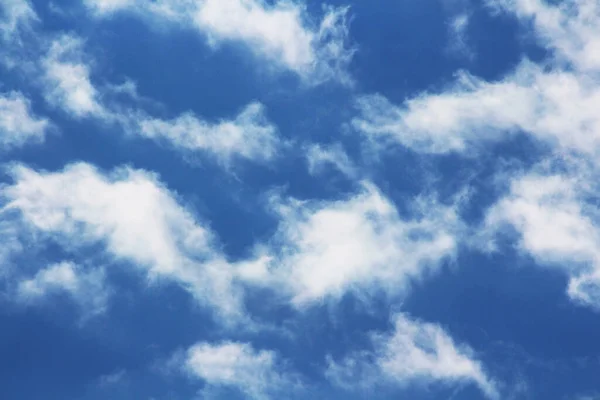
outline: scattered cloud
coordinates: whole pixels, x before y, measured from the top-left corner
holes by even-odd
[[[166,142],[177,149],[188,152],[203,151],[215,156],[221,163],[229,165],[234,158],[242,158],[257,161],[267,161],[275,157],[277,150],[281,144],[277,136],[277,130],[266,117],[264,106],[259,103],[252,103],[244,108],[241,113],[231,120],[224,120],[213,123],[200,119],[192,113],[185,113],[172,120],[167,121],[144,116],[139,116],[132,121],[140,128],[135,130],[141,135],[154,140]]]
[[[568,293],[573,300],[600,309],[600,232],[597,228],[600,217],[595,205],[590,200],[594,195],[594,191],[587,181],[589,175],[584,171],[566,174],[547,173],[535,171],[516,178],[512,181],[509,193],[489,210],[486,220],[486,227],[492,234],[500,232],[510,233],[509,228],[518,235],[521,250],[532,256],[542,265],[562,269],[570,277]]]
[[[2,196],[5,200],[4,211],[19,212],[22,220],[32,229],[48,236],[68,249],[79,250],[91,245],[102,244],[107,254],[116,260],[125,261],[145,272],[150,280],[154,281],[162,279],[178,283],[189,291],[203,304],[214,307],[221,316],[235,320],[243,317],[239,291],[234,290],[232,266],[225,261],[220,253],[209,228],[197,222],[193,214],[178,202],[177,197],[159,182],[156,176],[143,170],[134,170],[126,167],[104,174],[88,164],[81,163],[68,166],[62,171],[52,173],[35,171],[23,166],[15,166],[11,170],[15,183],[2,189]]]
[[[600,69],[600,52],[593,49],[600,49],[600,6],[594,1],[566,1],[557,6],[538,0],[487,0],[489,4],[499,9],[512,12],[527,21],[531,20],[541,43],[556,52],[559,57],[542,66],[525,59],[513,71],[497,82],[484,81],[464,71],[459,73],[454,83],[437,92],[425,92],[407,100],[400,106],[393,104],[381,95],[360,96],[357,101],[359,116],[353,120],[353,126],[372,140],[386,144],[397,143],[421,152],[437,153],[465,152],[490,141],[501,141],[515,133],[527,133],[544,142],[571,151],[596,154],[599,149],[600,118],[596,110],[600,97],[600,86],[596,77]]]
[[[84,58],[83,41],[76,36],[64,35],[52,42],[47,55],[42,62],[42,66],[44,73],[45,98],[48,103],[71,114],[74,118],[93,117],[106,118],[106,111],[100,102],[98,91],[90,79],[90,66]]]
[[[533,25],[533,31],[542,44],[555,51],[558,61],[566,63],[580,72],[598,72],[600,68],[600,6],[596,0],[568,0],[559,2],[550,2],[539,0],[487,0],[488,4],[496,9],[505,11],[522,19],[525,23]]]
[[[346,69],[353,56],[354,50],[348,47],[347,8],[325,7],[323,19],[317,24],[313,23],[306,10],[306,6],[294,1],[278,0],[270,4],[262,0],[207,0],[196,2],[177,0],[163,0],[155,2],[149,2],[133,0],[87,0],[86,5],[95,15],[107,17],[120,10],[126,10],[134,14],[194,28],[206,35],[210,43],[214,46],[224,42],[237,42],[246,44],[253,52],[274,63],[296,73],[307,82],[318,83],[327,80],[337,80],[347,84],[351,81]]]
[[[236,116],[230,120],[208,121],[191,112],[186,112],[170,120],[163,119],[152,116],[138,106],[146,101],[138,93],[134,82],[128,80],[122,85],[111,84],[99,86],[93,83],[91,77],[94,60],[84,50],[84,42],[76,36],[64,35],[53,41],[47,54],[42,62],[44,95],[48,103],[68,113],[75,118],[92,118],[101,123],[118,127],[131,137],[146,137],[188,154],[203,153],[214,158],[224,165],[229,167],[237,158],[260,162],[270,161],[274,157],[283,144],[277,134],[277,129],[267,118],[265,108],[261,103],[250,103]],[[115,98],[115,94],[125,95],[135,102],[136,106],[129,106]]]
[[[456,54],[464,56],[470,59],[474,58],[475,55],[469,44],[468,31],[471,15],[467,12],[462,13],[457,15],[452,18],[449,24],[449,51]]]
[[[31,109],[31,102],[21,92],[8,92],[10,93],[0,94],[0,150],[10,149],[16,147],[20,147],[29,143],[39,143],[43,141],[50,124],[47,119],[36,116]]]
[[[450,336],[438,325],[411,319],[407,314],[398,314],[393,317],[394,328],[392,334],[373,334],[371,338],[374,349],[372,352],[358,352],[345,358],[340,362],[330,361],[327,375],[332,382],[348,389],[361,386],[370,388],[374,386],[384,385],[405,386],[413,384],[426,384],[444,383],[448,385],[471,383],[476,384],[489,399],[500,398],[495,383],[486,374],[480,362],[474,359],[474,353],[469,347],[456,345]]]
[[[293,374],[286,371],[286,367],[274,351],[256,350],[249,344],[236,342],[223,342],[218,344],[199,343],[188,349],[185,357],[184,368],[191,377],[200,379],[211,387],[231,387],[243,393],[246,398],[258,400],[276,398],[285,393],[285,397],[299,388],[301,384]]]
[[[306,153],[309,171],[312,175],[316,175],[320,173],[328,167],[332,167],[340,172],[349,178],[354,178],[358,177],[358,173],[357,168],[344,150],[341,145],[337,144],[329,146],[315,145],[308,146]]]
[[[104,270],[100,269],[85,271],[79,266],[71,262],[63,262],[51,265],[39,271],[33,278],[20,281],[17,290],[17,301],[29,304],[33,304],[39,302],[56,293],[64,293],[71,297],[84,311],[87,316],[103,313],[106,309],[109,295],[109,291],[105,284]]]
[[[232,264],[221,251],[217,239],[206,223],[201,222],[151,173],[124,167],[104,174],[88,164],[73,164],[58,172],[37,172],[24,166],[15,166],[10,170],[15,183],[2,188],[2,196],[5,200],[4,212],[16,212],[29,228],[48,236],[70,250],[80,250],[100,243],[109,257],[132,264],[153,280],[163,280],[178,283],[206,306],[212,307],[225,323],[247,320],[244,308],[244,290],[249,287],[260,286],[286,295],[298,307],[327,299],[339,299],[348,292],[372,294],[382,291],[392,296],[404,294],[410,280],[419,278],[428,271],[436,269],[442,260],[453,256],[460,227],[454,208],[443,206],[430,199],[421,199],[414,204],[413,217],[402,219],[394,205],[371,184],[365,182],[361,192],[345,200],[330,202],[302,202],[292,199],[273,198],[272,203],[281,218],[280,227],[268,243],[256,244],[256,256]]]

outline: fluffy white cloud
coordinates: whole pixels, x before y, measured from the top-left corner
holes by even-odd
[[[347,388],[359,386],[396,385],[403,386],[417,383],[428,384],[439,382],[449,384],[474,383],[481,389],[488,398],[495,399],[499,397],[495,384],[485,373],[480,363],[474,359],[473,351],[466,346],[457,346],[449,335],[438,325],[413,320],[403,313],[393,317],[394,329],[391,334],[375,334],[371,337],[374,348],[373,352],[360,352],[343,359],[340,363],[330,362],[327,374],[332,382]]]
[[[36,303],[53,294],[62,292],[70,296],[84,311],[87,316],[104,312],[107,306],[109,291],[106,287],[103,269],[97,269],[86,271],[76,264],[69,262],[62,262],[47,267],[38,272],[33,278],[21,280],[17,288],[17,300],[26,303]]]
[[[222,163],[229,164],[233,158],[243,158],[258,161],[265,161],[274,157],[280,144],[277,135],[277,130],[267,119],[264,108],[260,103],[252,103],[232,120],[224,120],[213,123],[200,119],[192,113],[185,113],[172,120],[162,120],[140,115],[132,121],[138,126],[134,133],[168,144],[180,150],[192,152],[202,151],[215,156]]]
[[[46,57],[42,60],[43,80],[46,101],[51,104],[71,114],[77,118],[93,116],[106,117],[106,112],[100,103],[98,91],[89,78],[91,73],[89,65],[84,58],[84,54],[82,50],[83,43],[81,39],[70,35],[64,35],[53,41]]]
[[[247,279],[252,282],[269,285],[291,294],[294,305],[301,306],[327,299],[340,299],[346,292],[369,293],[383,291],[391,295],[403,294],[410,279],[418,279],[425,271],[436,268],[442,260],[453,255],[456,248],[456,234],[460,228],[454,208],[442,206],[428,199],[415,203],[412,217],[404,219],[398,213],[394,205],[371,184],[364,182],[362,191],[348,199],[330,202],[318,202],[271,199],[282,221],[278,231],[263,252],[262,264],[250,264]],[[246,271],[242,268],[240,275],[245,276]]]
[[[11,92],[4,94],[0,94],[0,150],[23,146],[28,143],[38,143],[43,141],[49,125],[48,119],[38,117],[32,112],[30,102],[21,92]]]
[[[568,294],[574,300],[600,309],[600,232],[597,227],[600,220],[600,215],[595,205],[588,202],[594,195],[586,174],[551,175],[533,172],[513,180],[509,193],[492,208],[487,215],[486,226],[488,233],[503,232],[507,226],[519,235],[521,250],[533,256],[540,264],[562,269],[570,276]]]
[[[56,173],[37,172],[22,166],[13,167],[12,172],[15,183],[3,188],[4,212],[18,212],[29,227],[48,236],[68,248],[77,250],[89,245],[103,244],[106,252],[117,260],[125,261],[145,272],[153,280],[163,278],[180,284],[187,289],[203,304],[212,306],[222,315],[234,319],[241,318],[240,291],[234,290],[232,266],[225,261],[215,246],[211,231],[198,223],[191,212],[179,204],[176,197],[160,184],[155,176],[145,171],[123,168],[106,175],[87,164],[76,164]]]
[[[246,44],[254,52],[275,63],[297,73],[308,81],[318,83],[324,80],[334,79],[349,83],[349,78],[345,70],[353,55],[353,50],[347,47],[346,8],[326,8],[324,17],[318,25],[312,23],[304,5],[294,1],[280,0],[270,4],[262,0],[207,0],[199,1],[177,0],[163,0],[155,2],[132,0],[87,0],[86,5],[97,15],[106,16],[122,9],[131,11],[140,15],[192,27],[207,35],[210,43],[215,45],[222,42],[240,42]]]
[[[210,386],[217,387],[223,386],[237,389],[249,399],[269,399],[281,392],[292,392],[299,384],[292,374],[285,372],[285,368],[275,352],[263,350],[256,351],[251,345],[246,343],[230,342],[224,342],[219,344],[199,343],[188,349],[185,360],[185,369],[192,376],[200,379]]]

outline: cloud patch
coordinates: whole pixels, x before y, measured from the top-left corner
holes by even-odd
[[[23,166],[12,167],[13,184],[3,188],[4,212],[18,212],[21,220],[30,228],[59,243],[67,249],[75,251],[98,244],[103,245],[105,253],[117,261],[122,261],[139,269],[152,281],[162,280],[178,283],[203,304],[213,307],[222,315],[233,320],[243,318],[240,291],[234,290],[232,266],[225,261],[218,248],[210,229],[197,221],[192,213],[179,203],[177,197],[161,184],[155,175],[142,170],[123,168],[104,174],[88,164],[81,163],[68,166],[62,171],[52,173],[35,171]]]
[[[283,363],[275,352],[266,350],[256,350],[250,344],[237,342],[224,342],[217,344],[204,343],[196,344],[187,350],[184,362],[184,370],[193,378],[200,379],[212,388],[225,387],[233,388],[244,394],[245,398],[260,400],[274,398],[277,394],[287,396],[299,389],[301,385],[295,376],[289,372]]]
[[[293,305],[302,307],[328,300],[338,300],[350,291],[359,294],[374,294],[380,291],[392,296],[404,294],[411,279],[418,279],[428,271],[436,269],[441,262],[454,254],[457,244],[455,236],[460,229],[454,208],[442,206],[430,199],[422,199],[414,204],[413,217],[404,219],[398,213],[394,205],[372,184],[364,182],[360,192],[346,199],[331,202],[273,198],[272,203],[282,222],[268,245],[258,250],[262,256],[262,270],[254,263],[248,277],[249,282],[278,288],[291,296]]]
[[[330,361],[327,374],[334,383],[351,390],[361,386],[369,388],[380,385],[404,386],[416,384],[423,384],[427,385],[441,383],[448,385],[456,385],[468,383],[477,385],[487,398],[494,399],[500,398],[495,383],[486,374],[480,362],[474,359],[474,352],[466,346],[458,346],[440,325],[414,320],[405,314],[397,314],[392,318],[394,329],[390,334],[372,334],[371,339],[374,348],[373,352],[359,352],[351,355],[339,362]]]
[[[594,198],[595,189],[586,181],[591,177],[584,171],[568,174],[551,174],[535,171],[514,179],[511,183],[509,193],[488,211],[485,228],[492,234],[513,232],[517,234],[519,247],[524,252],[534,257],[539,264],[563,270],[569,277],[568,294],[572,300],[596,308],[600,310],[600,232],[597,228],[600,217],[595,205],[589,202]]]
[[[106,118],[106,112],[100,102],[98,91],[90,79],[91,72],[89,64],[84,58],[83,41],[76,36],[68,35],[63,35],[51,43],[48,53],[41,63],[44,72],[43,83],[45,91],[45,98],[48,103],[67,112],[76,118],[92,117]]]
[[[23,146],[29,143],[42,143],[50,126],[49,120],[36,116],[31,109],[31,102],[21,92],[8,92],[10,93],[0,94],[0,151]]]
[[[185,113],[172,120],[165,120],[154,118],[141,114],[132,119],[132,123],[138,127],[134,130],[140,135],[161,142],[165,142],[181,151],[188,152],[204,152],[215,157],[222,164],[229,165],[236,158],[258,161],[268,161],[276,156],[276,151],[281,145],[277,135],[277,130],[266,117],[264,106],[259,103],[253,103],[245,107],[233,120],[224,120],[213,123],[201,119],[193,113]]]
[[[163,0],[155,2],[149,2],[133,0],[87,0],[86,5],[96,16],[107,17],[122,9],[149,19],[191,27],[203,33],[213,46],[228,42],[243,43],[256,54],[278,66],[283,67],[297,74],[307,82],[314,84],[333,79],[348,84],[350,79],[346,69],[353,56],[354,50],[348,47],[347,8],[325,7],[323,17],[319,23],[314,23],[308,14],[305,6],[298,2],[278,0],[270,4],[262,0],[207,0],[196,2],[177,0]]]
[[[17,301],[26,304],[36,304],[55,294],[63,293],[69,296],[74,302],[80,306],[87,317],[103,313],[106,309],[109,295],[109,291],[105,283],[104,271],[100,269],[85,271],[79,266],[71,262],[61,262],[40,270],[33,278],[21,280],[18,284],[16,297]]]

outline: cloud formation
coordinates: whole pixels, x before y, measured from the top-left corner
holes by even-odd
[[[228,387],[233,388],[244,394],[245,398],[258,400],[274,398],[277,394],[286,396],[298,389],[301,385],[295,376],[291,373],[286,371],[286,367],[275,352],[266,350],[256,350],[249,343],[231,342],[225,342],[214,344],[203,342],[195,345],[187,350],[184,362],[184,368],[190,376],[203,381],[211,387]]]
[[[412,319],[407,314],[397,314],[392,318],[394,329],[390,334],[372,334],[371,339],[374,348],[373,352],[359,352],[351,355],[338,362],[330,362],[327,374],[333,382],[349,389],[364,386],[371,388],[380,385],[396,385],[403,386],[421,383],[422,384],[443,383],[449,385],[468,383],[476,384],[489,399],[500,398],[495,383],[487,376],[480,363],[474,359],[474,352],[466,346],[457,346],[441,326]]]
[[[514,15],[525,23],[533,22],[534,33],[541,43],[554,51],[558,60],[568,64],[580,72],[597,72],[600,68],[600,6],[596,0],[569,0],[554,4],[539,0],[486,0],[489,5]]]
[[[398,213],[394,205],[372,184],[365,182],[360,192],[342,200],[326,202],[273,198],[272,203],[282,222],[278,230],[265,249],[259,249],[259,254],[264,254],[262,269],[254,265],[248,281],[274,286],[291,295],[294,305],[305,306],[327,300],[339,300],[348,292],[359,294],[374,294],[381,291],[392,296],[404,294],[411,279],[418,279],[428,271],[436,269],[441,262],[454,254],[457,244],[455,236],[460,229],[454,208],[442,206],[430,199],[422,199],[414,204],[414,216],[404,219]]]
[[[153,2],[133,0],[87,0],[86,5],[96,16],[107,17],[120,10],[128,11],[146,18],[191,27],[206,35],[210,43],[216,45],[226,42],[237,42],[245,44],[251,51],[277,65],[296,73],[306,81],[312,83],[319,83],[326,80],[336,80],[346,83],[351,82],[346,70],[354,52],[347,44],[348,31],[346,18],[347,8],[325,7],[323,19],[317,24],[313,23],[304,6],[300,2],[279,0],[270,4],[262,0],[208,0],[193,2],[182,0],[164,0]]]
[[[42,143],[50,126],[49,120],[36,116],[31,109],[31,102],[21,92],[8,92],[10,93],[0,94],[0,151],[23,146],[29,143]]]
[[[563,270],[569,277],[568,294],[573,300],[600,309],[600,232],[597,227],[600,217],[595,205],[588,201],[595,191],[594,186],[585,181],[591,177],[584,171],[567,174],[554,174],[542,171],[535,171],[512,180],[508,194],[489,210],[486,220],[486,228],[493,234],[497,232],[511,233],[505,229],[509,226],[518,236],[521,250],[531,255],[542,265]]]
[[[106,253],[117,261],[124,261],[145,273],[150,280],[162,279],[177,283],[188,290],[203,304],[212,306],[226,318],[238,319],[242,308],[239,291],[234,290],[232,268],[222,257],[216,245],[211,231],[196,220],[194,215],[177,201],[177,197],[161,184],[154,175],[145,171],[122,168],[105,175],[88,164],[81,163],[68,166],[62,171],[52,173],[35,171],[23,166],[16,166],[11,170],[15,183],[4,188],[1,194],[5,201],[4,211],[19,212],[22,220],[32,229],[47,235],[67,248],[79,250],[95,244],[102,244]]]
[[[69,113],[76,118],[88,117],[92,116],[101,118],[106,117],[106,112],[100,103],[98,91],[90,79],[91,72],[89,66],[84,57],[82,40],[72,35],[63,35],[52,42],[47,55],[42,62],[44,74],[45,98],[48,103]]]
[[[111,84],[100,86],[92,81],[94,59],[85,52],[83,39],[73,35],[62,35],[52,41],[48,51],[41,63],[43,79],[41,83],[46,101],[53,106],[67,113],[75,119],[90,118],[102,124],[116,127],[131,137],[144,137],[166,145],[188,155],[200,153],[204,156],[215,159],[224,166],[231,166],[235,160],[244,159],[263,163],[275,157],[278,150],[283,146],[276,128],[267,118],[265,107],[259,102],[250,103],[236,116],[230,120],[224,119],[212,122],[202,118],[191,111],[183,113],[172,119],[164,119],[151,115],[141,108],[139,98],[134,84],[129,81],[122,85]],[[123,92],[129,95],[137,104],[133,106],[114,100],[114,92]]]
[[[105,284],[104,270],[100,269],[84,270],[79,266],[71,262],[61,262],[50,266],[37,272],[35,276],[29,279],[24,279],[19,282],[17,288],[17,301],[27,304],[33,304],[41,302],[54,294],[63,293],[67,295],[80,306],[86,317],[102,313],[106,310],[109,295],[109,291]]]
[[[359,98],[357,103],[360,114],[353,122],[354,127],[371,139],[388,143],[398,143],[418,151],[432,153],[461,152],[479,148],[486,143],[503,141],[515,134],[526,133],[545,143],[583,152],[598,152],[599,146],[600,118],[595,110],[600,98],[600,87],[593,78],[559,70],[546,72],[538,65],[524,60],[515,72],[498,82],[487,82],[463,72],[453,85],[440,93],[426,93],[407,101],[401,106],[394,105],[380,95],[372,95]]]
[[[185,113],[172,120],[164,120],[142,115],[132,118],[132,123],[138,126],[133,133],[161,142],[165,142],[179,150],[189,153],[196,152],[204,152],[215,157],[220,163],[228,165],[235,159],[239,158],[261,162],[268,161],[275,157],[281,144],[277,136],[277,128],[266,118],[264,106],[258,102],[247,105],[233,120],[224,120],[213,123],[201,119],[191,112]]]

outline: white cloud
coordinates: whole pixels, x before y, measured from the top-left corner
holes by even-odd
[[[279,0],[269,4],[262,0],[206,0],[202,1],[166,0],[151,2],[132,0],[87,0],[86,3],[92,12],[100,16],[110,15],[119,10],[128,10],[141,15],[194,28],[207,35],[209,42],[215,45],[224,42],[238,42],[246,44],[254,52],[269,60],[294,72],[312,83],[319,83],[325,80],[334,79],[347,83],[351,80],[345,70],[353,55],[353,50],[347,47],[348,32],[346,18],[347,8],[325,8],[325,15],[318,25],[313,24],[307,14],[305,6],[294,1]]]
[[[29,27],[32,23],[38,20],[37,14],[28,0],[0,0],[0,33],[4,41],[19,40],[18,35],[19,28],[23,27],[25,28]]]
[[[411,218],[403,219],[390,201],[383,196],[372,184],[364,183],[362,191],[346,200],[317,202],[274,199],[272,201],[282,221],[278,231],[267,248],[258,253],[265,255],[261,263],[249,265],[248,280],[258,284],[266,284],[290,294],[295,305],[301,306],[327,299],[340,299],[346,292],[371,293],[381,291],[394,295],[403,294],[410,279],[417,279],[428,270],[436,268],[442,260],[453,255],[456,248],[455,235],[459,228],[454,208],[442,206],[433,201],[424,199],[414,205],[414,213]],[[245,270],[239,273],[244,276]]]
[[[47,102],[66,111],[77,118],[94,116],[103,118],[107,116],[106,111],[100,102],[98,91],[90,79],[90,67],[84,56],[82,49],[83,44],[82,40],[74,36],[64,35],[52,42],[47,55],[42,61],[44,93]]]
[[[223,386],[237,389],[248,398],[256,399],[282,398],[274,397],[277,393],[286,392],[292,392],[299,384],[292,374],[285,372],[285,368],[275,352],[263,350],[256,351],[251,345],[246,343],[230,342],[224,342],[219,344],[199,343],[188,349],[185,361],[185,369],[192,376],[200,379],[210,386],[217,387]]]
[[[281,218],[279,230],[267,244],[256,244],[256,256],[232,264],[222,252],[211,230],[182,205],[172,193],[159,182],[155,176],[145,171],[122,168],[104,174],[88,164],[73,164],[58,172],[37,172],[23,166],[12,167],[14,184],[2,187],[3,212],[17,213],[28,228],[74,252],[101,244],[106,254],[114,259],[136,267],[152,280],[164,280],[177,283],[187,290],[202,304],[213,308],[225,323],[251,322],[244,309],[244,293],[248,286],[261,286],[283,295],[299,308],[326,299],[337,300],[349,291],[367,294],[383,291],[393,296],[404,294],[409,282],[436,268],[442,260],[453,255],[456,248],[456,235],[460,228],[454,208],[440,205],[430,199],[422,199],[413,204],[413,217],[402,219],[392,204],[372,184],[364,183],[362,191],[346,200],[331,202],[302,202],[292,199],[273,198],[272,203]]]
[[[509,225],[519,233],[521,250],[531,255],[541,264],[562,268],[570,278],[568,293],[574,300],[596,307],[600,307],[600,272],[598,253],[600,234],[595,227],[600,219],[590,201],[599,191],[590,183],[596,179],[595,159],[600,155],[600,86],[597,81],[600,70],[600,7],[596,1],[566,1],[557,6],[538,0],[489,0],[489,4],[514,13],[532,26],[541,44],[555,51],[544,67],[523,59],[515,70],[497,82],[487,82],[462,71],[455,83],[436,93],[425,92],[396,106],[380,95],[364,96],[358,99],[359,116],[353,120],[354,127],[377,143],[397,143],[421,152],[439,153],[472,151],[485,144],[502,140],[519,133],[527,134],[545,144],[550,160],[559,160],[564,173],[534,171],[514,179],[509,194],[488,213],[487,229],[495,232]],[[588,183],[584,183],[582,177],[588,177]]]
[[[12,169],[15,184],[3,188],[2,193],[5,202],[4,211],[19,212],[23,221],[33,229],[57,241],[63,246],[77,250],[89,245],[103,244],[107,254],[115,259],[128,262],[147,274],[151,280],[163,279],[178,283],[191,292],[202,304],[212,306],[223,316],[235,320],[242,317],[241,292],[234,290],[232,266],[225,261],[216,247],[210,230],[198,223],[191,212],[179,204],[176,197],[160,184],[155,176],[145,171],[122,168],[106,175],[87,164],[76,164],[56,173],[37,172],[22,166],[17,166]]]
[[[358,171],[340,144],[330,146],[312,145],[307,148],[306,156],[308,164],[309,172],[314,175],[320,173],[328,166],[334,167],[349,178],[354,178],[358,176]]]
[[[277,129],[267,118],[264,106],[259,103],[250,103],[234,119],[211,122],[203,119],[192,112],[186,112],[170,120],[153,117],[137,107],[145,100],[137,92],[134,82],[128,81],[121,85],[108,84],[101,86],[94,85],[91,78],[93,59],[85,53],[82,40],[74,36],[64,35],[52,42],[47,55],[42,62],[42,66],[44,78],[42,84],[47,102],[69,113],[75,118],[90,117],[99,122],[121,128],[128,135],[145,137],[187,153],[203,153],[213,157],[226,166],[230,166],[233,161],[240,158],[259,162],[267,161],[275,157],[282,144],[277,134]],[[127,95],[139,105],[135,106],[125,105],[114,99],[114,93]]]
[[[535,33],[543,45],[556,51],[556,57],[549,60],[545,68],[524,59],[513,72],[496,82],[487,82],[464,72],[460,73],[454,84],[439,92],[424,92],[398,106],[394,105],[380,95],[364,96],[358,99],[359,116],[353,120],[354,127],[371,138],[385,143],[396,142],[419,151],[437,153],[465,151],[486,142],[503,140],[512,133],[525,132],[544,142],[592,155],[597,154],[600,149],[600,117],[596,110],[600,101],[600,86],[597,78],[600,71],[600,5],[594,0],[573,1],[567,0],[556,6],[540,0],[487,0],[494,7],[514,13],[525,21],[531,21]]]
[[[423,94],[407,101],[401,106],[395,106],[379,95],[361,97],[358,101],[360,115],[353,120],[354,127],[374,140],[397,142],[418,151],[440,153],[455,151],[462,152],[487,142],[504,140],[516,132],[525,132],[547,143],[558,144],[566,148],[587,153],[600,151],[600,117],[596,110],[600,100],[600,87],[593,78],[562,71],[544,72],[542,68],[532,63],[525,61],[511,74],[501,81],[489,83],[463,72],[453,86],[437,94]]]
[[[12,92],[4,94],[0,94],[0,149],[9,149],[15,147],[20,147],[28,143],[39,143],[43,141],[49,125],[48,119],[38,117],[32,112],[30,102],[21,92]]]
[[[260,103],[252,103],[232,120],[224,120],[213,123],[200,119],[192,113],[185,113],[173,120],[167,121],[143,116],[135,119],[135,124],[139,126],[135,133],[159,141],[166,142],[177,149],[191,152],[203,151],[213,155],[224,164],[229,164],[233,158],[243,158],[258,161],[265,161],[274,158],[280,144],[276,129],[267,119],[264,108]]]
[[[549,48],[555,50],[559,60],[567,63],[584,72],[598,72],[600,68],[600,6],[596,0],[565,0],[554,6],[543,0],[487,0],[488,4],[513,13],[518,17],[528,22],[532,21],[535,33],[542,43]]]
[[[38,272],[33,278],[21,280],[17,288],[17,300],[26,303],[35,303],[43,300],[52,294],[62,292],[68,294],[85,312],[87,316],[105,312],[110,291],[106,288],[104,272],[101,268],[85,272],[81,267],[70,262],[62,262],[50,266]]]
[[[477,385],[488,398],[495,399],[499,397],[495,384],[485,373],[480,362],[476,361],[472,350],[466,346],[457,346],[449,335],[438,325],[413,320],[403,313],[393,317],[394,329],[391,334],[372,334],[373,351],[356,353],[344,359],[340,363],[330,362],[327,375],[334,383],[350,389],[359,386],[397,385],[402,386],[420,383],[425,384],[440,383],[451,384],[472,383]]]
[[[562,175],[532,172],[526,175],[515,178],[511,185],[510,192],[489,210],[486,220],[486,227],[489,233],[504,232],[506,227],[512,228],[518,235],[521,250],[534,257],[541,265],[550,266],[564,270],[569,277],[568,295],[574,300],[600,309],[600,232],[597,228],[600,216],[594,205],[589,203],[590,196],[594,196],[587,181],[589,177],[585,172]]]

